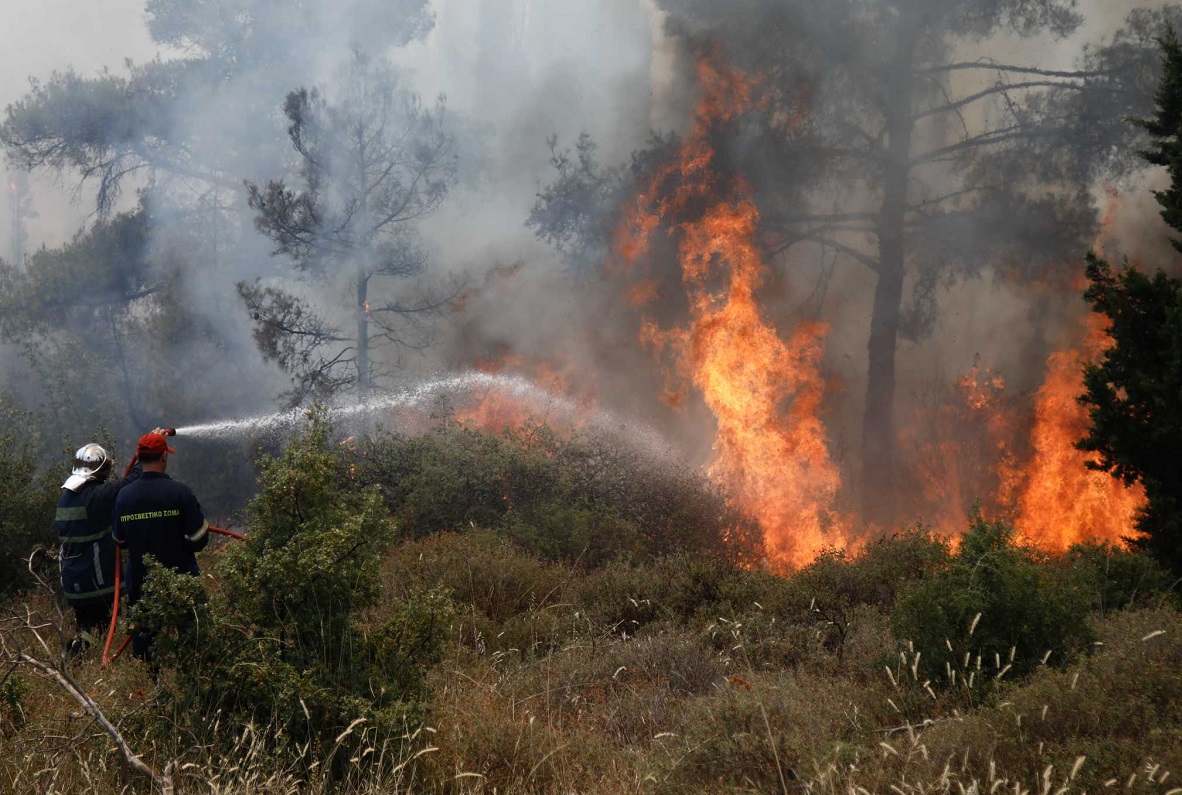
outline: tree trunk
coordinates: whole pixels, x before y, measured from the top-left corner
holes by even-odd
[[[368,397],[371,387],[369,355],[369,333],[368,283],[370,274],[368,268],[371,241],[368,212],[367,151],[364,125],[359,125],[356,135],[357,172],[356,176],[359,205],[357,227],[357,239],[360,243],[354,253],[357,259],[357,390],[359,398],[363,400]]]
[[[895,521],[896,496],[895,491],[896,469],[893,413],[895,386],[895,360],[900,320],[906,257],[905,224],[909,180],[912,130],[912,62],[914,41],[904,19],[897,52],[892,61],[889,76],[888,147],[883,200],[878,223],[879,253],[878,273],[868,348],[868,377],[863,428],[862,464],[862,520],[888,526]]]
[[[134,386],[130,373],[126,352],[121,339],[113,308],[107,307],[104,311],[105,316],[111,330],[112,338],[122,378],[123,396],[130,417],[136,428],[146,428],[150,427],[140,410],[140,406],[136,398],[138,391]]]
[[[370,391],[369,339],[368,330],[369,321],[368,304],[368,286],[369,276],[364,260],[358,264],[357,283],[357,390],[360,398],[365,399]]]

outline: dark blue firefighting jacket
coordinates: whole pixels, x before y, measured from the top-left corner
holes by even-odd
[[[76,492],[63,488],[57,504],[55,522],[60,542],[59,565],[64,596],[69,600],[74,601],[110,596],[114,592],[115,548],[111,530],[113,508],[118,494],[140,476],[141,467],[137,464],[125,479],[102,483],[91,481],[86,483]]]
[[[186,484],[172,480],[166,473],[146,471],[136,482],[119,492],[114,506],[113,538],[126,551],[126,590],[129,606],[139,600],[145,573],[144,555],[151,555],[161,564],[178,572],[197,575],[199,571],[195,554],[208,544],[208,525],[195,496]]]

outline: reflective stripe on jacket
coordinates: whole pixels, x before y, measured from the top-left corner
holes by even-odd
[[[55,514],[55,523],[59,538],[59,567],[63,593],[68,600],[82,600],[114,594],[115,546],[111,533],[111,526],[114,503],[119,491],[139,477],[141,469],[137,464],[126,479],[104,483],[88,482],[76,492],[62,488]]]

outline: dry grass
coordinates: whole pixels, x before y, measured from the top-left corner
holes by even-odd
[[[357,749],[347,761],[328,756],[310,766],[283,762],[284,726],[231,726],[215,719],[200,738],[169,729],[185,722],[175,715],[144,667],[129,658],[101,671],[94,656],[82,659],[72,672],[148,764],[171,772],[179,792],[317,795],[321,793],[560,794],[808,793],[817,795],[1106,792],[1182,794],[1182,613],[1170,605],[1145,606],[1093,618],[1099,643],[1091,654],[1065,667],[1041,666],[1030,676],[972,692],[927,681],[907,644],[892,635],[885,607],[862,603],[845,610],[839,646],[829,626],[792,607],[792,593],[758,575],[727,574],[723,581],[692,567],[626,567],[596,574],[538,560],[486,538],[449,537],[406,544],[387,562],[385,586],[392,595],[447,582],[459,607],[446,656],[430,673],[425,725],[405,736],[380,736],[364,724],[353,725],[336,748]],[[0,698],[0,793],[150,792],[150,784],[124,766],[111,743],[53,682],[17,670],[9,699]],[[29,607],[51,615],[53,602],[35,597]],[[636,615],[635,630],[620,627],[620,615]],[[1007,660],[981,664],[994,677]],[[602,598],[616,587],[612,605]]]

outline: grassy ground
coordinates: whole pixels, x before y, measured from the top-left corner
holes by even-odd
[[[150,575],[134,619],[159,628],[157,669],[126,658],[103,670],[95,650],[63,666],[58,650],[73,631],[50,589],[18,595],[0,610],[0,793],[152,792],[171,786],[179,793],[423,793],[427,795],[771,793],[1182,793],[1182,615],[1170,578],[1143,555],[1089,546],[1054,559],[1019,544],[1005,525],[975,517],[956,548],[920,528],[899,534],[850,557],[833,552],[798,573],[772,572],[753,564],[759,536],[700,475],[657,468],[599,440],[562,440],[540,432],[495,439],[451,424],[420,438],[384,437],[342,446],[316,417],[277,457],[261,460],[258,493],[245,520],[250,540],[201,553],[202,580],[158,571]]]
[[[1033,672],[1013,679],[1010,655],[957,660],[961,677],[937,676],[895,630],[899,601],[889,589],[838,598],[842,572],[868,580],[867,562],[837,560],[787,578],[688,557],[613,564],[592,570],[537,558],[488,534],[442,535],[396,545],[382,564],[380,598],[361,623],[377,626],[390,603],[427,587],[445,586],[455,607],[443,658],[426,672],[429,689],[422,723],[403,736],[379,735],[360,723],[313,765],[294,763],[274,751],[288,727],[208,720],[203,738],[167,728],[188,723],[164,695],[183,670],[163,670],[156,681],[140,663],[125,658],[103,671],[92,653],[68,669],[149,765],[171,774],[180,792],[248,793],[377,792],[470,793],[901,792],[1181,792],[1182,785],[1182,617],[1169,595],[1147,594],[1120,609],[1093,609],[1088,615],[1092,644],[1069,660],[1034,652]],[[112,741],[58,685],[18,668],[0,685],[0,792],[149,792],[152,786],[123,763]],[[33,595],[23,605],[49,620],[56,610],[50,598]],[[972,638],[947,640],[969,649]],[[350,759],[331,759],[339,747]]]

